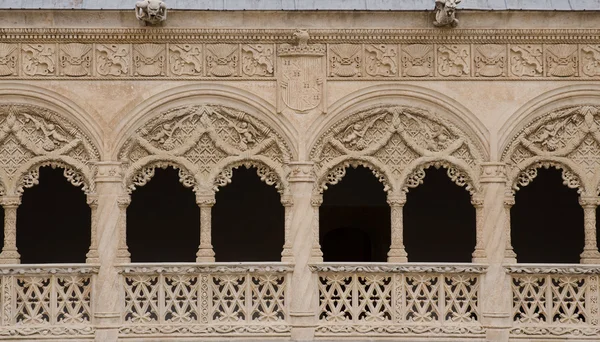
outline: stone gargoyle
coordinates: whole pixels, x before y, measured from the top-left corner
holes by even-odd
[[[159,0],[143,0],[136,2],[135,6],[137,19],[145,22],[151,25],[154,25],[165,20],[167,16],[167,6],[163,1]]]
[[[435,0],[435,21],[433,22],[434,26],[439,27],[448,26],[455,27],[458,25],[458,21],[455,17],[455,13],[457,5],[462,1],[460,0]]]

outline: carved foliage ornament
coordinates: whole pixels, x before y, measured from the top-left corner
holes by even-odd
[[[326,189],[325,184],[336,184],[345,173],[344,168],[349,165],[362,165],[371,168],[384,183],[387,189],[402,178],[409,166],[422,164],[423,168],[433,165],[438,167],[442,166],[448,168],[453,178],[457,183],[470,184],[469,191],[474,190],[473,177],[469,177],[452,165],[452,158],[471,174],[475,174],[476,161],[482,160],[482,154],[466,134],[445,120],[423,109],[400,106],[381,106],[357,113],[328,129],[311,150],[310,156],[320,174],[319,191]],[[406,182],[419,184],[418,169]],[[431,163],[432,158],[438,163]],[[394,179],[384,179],[390,176]],[[424,175],[424,170],[420,169]]]
[[[534,160],[543,160],[551,166],[563,169],[563,178],[569,187],[580,187],[580,191],[588,186],[594,187],[593,183],[596,179],[596,172],[600,164],[600,108],[596,106],[584,105],[566,107],[556,110],[533,121],[519,132],[504,151],[502,159],[514,167],[520,165],[527,165]],[[515,181],[515,186],[528,184],[527,179],[532,180],[536,172],[528,168],[514,176],[520,178]],[[573,165],[580,170],[574,170],[569,165]],[[539,167],[543,164],[535,164]]]
[[[190,105],[173,108],[162,113],[137,131],[121,150],[119,156],[128,170],[128,187],[131,191],[137,186],[143,185],[153,176],[154,168],[172,166],[179,169],[181,180],[185,186],[206,189],[215,189],[230,182],[232,169],[242,165],[257,167],[259,175],[266,183],[283,187],[280,178],[290,159],[290,151],[279,134],[261,121],[243,112],[229,107],[208,105]]]
[[[0,105],[0,166],[4,184],[12,184],[11,191],[22,191],[22,187],[29,187],[37,183],[36,171],[39,167],[47,165],[65,168],[65,175],[76,186],[85,184],[83,174],[89,174],[93,162],[99,160],[99,153],[88,138],[75,126],[54,112],[37,106],[18,104]],[[87,184],[84,189],[89,190],[94,184]],[[25,164],[30,165],[24,170]]]

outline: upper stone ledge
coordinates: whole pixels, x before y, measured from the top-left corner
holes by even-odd
[[[400,11],[413,11],[432,10],[434,6],[433,0],[286,0],[168,0],[167,4],[170,9],[181,10],[229,10],[233,11],[242,10],[281,10],[290,11],[323,10],[352,10],[385,11],[391,10]],[[462,3],[458,8],[466,10],[529,10],[552,11],[556,10],[563,11],[600,11],[600,0],[469,0]],[[97,10],[101,9],[120,10],[132,9],[136,1],[110,0],[0,0],[0,9],[56,9]]]

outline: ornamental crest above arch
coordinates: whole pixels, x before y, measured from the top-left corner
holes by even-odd
[[[386,190],[397,191],[401,190],[406,191],[411,187],[416,187],[422,180],[423,169],[434,164],[451,169],[452,179],[460,180],[459,185],[466,185],[471,193],[475,190],[479,164],[483,159],[483,153],[467,134],[445,119],[425,109],[405,106],[394,106],[390,105],[373,108],[356,113],[335,124],[320,137],[312,149],[310,156],[317,170],[318,191],[322,192],[326,188],[326,184],[336,184],[345,174],[338,169],[346,164],[353,165],[357,164],[369,167],[384,185]]]
[[[542,166],[547,167],[551,166],[562,170],[564,183],[572,188],[577,188],[579,192],[586,192],[591,195],[598,190],[600,162],[600,106],[581,105],[560,108],[534,120],[516,134],[504,150],[501,159],[508,164],[510,171],[510,185],[513,191],[529,183],[538,174],[531,169]]]
[[[24,188],[31,187],[38,183],[39,168],[43,166],[63,167],[65,176],[74,186],[81,186],[86,193],[93,192],[94,184],[92,180],[96,162],[100,159],[99,151],[90,140],[80,129],[57,113],[48,109],[34,105],[17,103],[0,104],[0,177],[4,188],[3,192],[8,195],[16,195],[22,192]]]
[[[193,187],[196,192],[212,192],[229,183],[223,179],[231,179],[231,170],[243,162],[246,167],[254,166],[263,181],[269,180],[266,184],[275,185],[281,192],[285,187],[287,168],[292,154],[280,134],[260,120],[240,110],[220,105],[198,104],[175,107],[163,112],[136,131],[120,150],[119,157],[126,169],[126,185],[130,191],[144,184],[153,176],[154,167],[173,166],[178,169],[182,184],[187,187]]]

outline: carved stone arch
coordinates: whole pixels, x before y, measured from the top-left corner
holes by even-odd
[[[518,130],[512,134],[505,144],[501,157],[501,160],[507,164],[513,177],[510,181],[511,186],[515,186],[516,177],[525,177],[521,171],[526,168],[521,165],[528,165],[542,161],[552,163],[551,166],[566,166],[569,171],[563,171],[564,176],[571,180],[570,171],[578,177],[577,186],[569,180],[570,187],[577,187],[580,193],[594,195],[597,191],[598,178],[597,171],[600,167],[600,100],[597,104],[584,104],[568,105],[552,103],[542,109],[551,109],[540,114],[541,109],[531,114],[533,118],[520,125]],[[535,175],[535,170],[529,172]]]
[[[359,166],[362,166],[371,170],[373,174],[383,186],[385,192],[389,194],[394,193],[395,187],[393,179],[385,167],[377,159],[366,156],[351,157],[347,156],[343,156],[333,160],[325,166],[317,177],[317,185],[315,189],[315,194],[322,194],[328,187],[328,185],[334,185],[340,182],[346,174],[346,170],[349,166],[355,168]]]
[[[407,193],[411,188],[415,188],[422,184],[426,174],[426,169],[433,167],[437,169],[442,168],[446,169],[447,174],[451,181],[457,185],[464,188],[473,197],[480,192],[479,181],[477,175],[479,174],[471,168],[463,161],[459,159],[450,157],[444,158],[439,158],[425,157],[417,160],[407,167],[405,171],[399,180],[398,188]]]
[[[223,187],[232,182],[233,170],[243,166],[247,168],[256,168],[259,179],[269,186],[274,186],[277,191],[282,195],[288,195],[290,190],[287,181],[286,173],[282,167],[277,165],[267,158],[261,156],[257,156],[252,158],[236,157],[227,158],[221,163],[215,167],[209,178],[208,184],[213,191],[218,192],[220,187]]]
[[[591,189],[586,185],[582,176],[583,172],[578,165],[567,159],[563,158],[554,158],[548,159],[540,157],[536,157],[518,165],[509,172],[507,185],[508,187],[507,192],[513,195],[521,188],[530,184],[537,176],[537,170],[541,168],[553,168],[560,170],[564,185],[572,189],[577,189],[578,194],[593,193],[593,188]],[[592,190],[592,192],[587,191]]]
[[[113,120],[110,125],[116,128],[111,138],[115,147],[110,153],[115,160],[121,155],[123,148],[142,127],[157,117],[163,112],[172,108],[202,104],[232,108],[253,118],[270,129],[271,133],[277,135],[292,160],[298,160],[298,132],[293,123],[284,116],[276,114],[276,108],[264,99],[252,93],[239,88],[220,84],[194,84],[176,87],[165,90],[156,88],[141,97],[139,101],[132,101],[136,106],[129,106],[122,110]]]
[[[125,188],[128,194],[133,193],[137,187],[143,186],[154,177],[156,168],[160,168],[164,169],[168,167],[172,167],[177,170],[180,183],[187,188],[192,188],[195,193],[197,189],[198,181],[194,176],[195,169],[193,165],[185,160],[181,159],[157,156],[148,156],[137,161],[128,168],[125,174]]]
[[[64,166],[82,176],[85,183],[84,191],[89,192],[94,190],[93,175],[96,167],[95,163],[100,160],[100,151],[92,140],[77,126],[55,111],[37,105],[18,103],[0,103],[0,164],[3,179],[7,188],[6,192],[10,195],[15,195],[22,191],[24,174],[41,165]]]
[[[469,135],[443,117],[425,109],[400,105],[381,105],[356,112],[333,125],[325,131],[312,147],[310,155],[318,174],[324,173],[331,163],[341,158],[356,160],[368,158],[380,165],[383,173],[388,174],[389,183],[393,185],[404,182],[408,168],[419,160],[436,161],[452,161],[452,165],[457,163],[472,180],[470,188],[476,189],[476,180],[473,175],[478,174],[479,164],[484,161],[484,152],[478,148]]]
[[[73,158],[65,156],[57,156],[55,157],[38,157],[26,163],[18,170],[13,187],[13,194],[21,195],[26,188],[31,188],[39,183],[39,172],[40,168],[48,166],[55,168],[62,168],[64,177],[75,187],[81,187],[82,191],[87,195],[95,193],[95,183],[91,171],[81,162]]]

